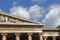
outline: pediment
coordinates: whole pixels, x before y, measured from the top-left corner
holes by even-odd
[[[38,24],[39,25],[43,25],[43,23],[41,23],[35,22],[25,18],[20,17],[13,15],[1,12],[0,13],[0,24],[22,24],[23,26],[23,24],[27,25],[25,24],[29,25],[27,24],[33,25],[37,25]]]

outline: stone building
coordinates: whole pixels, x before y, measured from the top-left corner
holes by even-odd
[[[14,15],[8,14],[1,12],[0,13],[0,40],[60,40],[60,38],[59,34],[60,30],[58,28],[54,29],[43,29],[43,25],[45,24],[37,22],[24,18],[20,17]]]
[[[59,35],[60,31],[57,27],[56,29],[50,28],[51,29],[47,28],[49,29],[43,29],[42,35],[43,33],[42,37],[43,35],[43,40],[60,40],[60,33]]]

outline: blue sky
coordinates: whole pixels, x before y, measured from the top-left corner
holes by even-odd
[[[60,6],[60,0],[0,0],[0,11],[1,11],[12,14],[18,16],[19,16],[30,19],[40,22],[44,22],[44,27],[58,27],[56,26],[60,25],[60,15],[59,17],[60,13],[60,10],[59,12]],[[55,11],[56,11],[56,12],[55,13]]]
[[[36,4],[45,8],[46,8],[53,4],[60,4],[60,0],[46,0],[46,1],[41,3],[40,1],[39,3],[35,1],[36,2],[32,2],[32,0],[0,0],[0,8],[5,12],[9,12],[9,8],[12,8],[13,7],[13,3],[14,1],[18,1],[16,4],[17,7],[19,5],[25,7],[29,7]]]

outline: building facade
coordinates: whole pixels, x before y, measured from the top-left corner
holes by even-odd
[[[43,25],[45,25],[43,23],[35,22],[36,21],[31,21],[31,20],[20,17],[9,14],[8,14],[1,12],[0,13],[0,40],[60,40],[60,36],[59,38],[60,34],[59,36],[60,30],[58,29],[43,29]]]

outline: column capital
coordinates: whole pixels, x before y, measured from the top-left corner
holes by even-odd
[[[31,40],[32,40],[32,33],[28,33],[28,37],[29,35],[28,39]]]
[[[1,33],[1,35],[7,35],[7,33]]]
[[[44,39],[47,40],[48,37],[46,36],[44,36]]]
[[[56,36],[53,36],[53,40],[56,40]]]
[[[42,35],[42,33],[39,33],[39,35]]]
[[[21,35],[21,33],[15,33],[15,35]]]
[[[20,40],[20,36],[18,36],[22,34],[18,33],[15,33],[16,37],[16,40]]]
[[[1,33],[2,37],[2,40],[6,40],[6,37],[7,33]]]
[[[46,36],[44,36],[44,38],[49,38]]]
[[[28,33],[28,35],[32,35],[34,33]]]
[[[53,36],[53,38],[56,38],[56,36]]]

